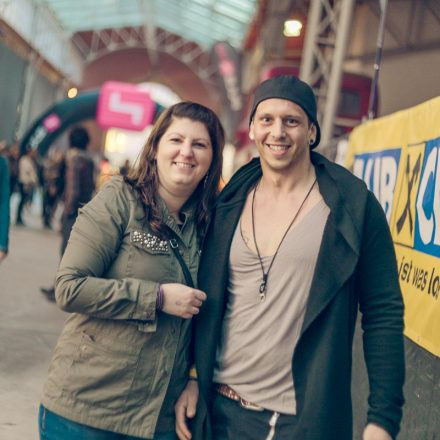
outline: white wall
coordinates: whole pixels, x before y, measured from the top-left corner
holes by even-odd
[[[380,91],[380,114],[385,115],[395,111],[413,106],[432,98],[440,95],[440,50],[413,53],[403,56],[388,58],[384,59],[380,73],[379,87]]]

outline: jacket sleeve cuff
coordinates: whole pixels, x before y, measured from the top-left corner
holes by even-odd
[[[154,321],[156,318],[156,306],[158,283],[150,281],[144,281],[140,283],[139,290],[138,303],[136,308],[131,319],[135,319],[147,321]]]

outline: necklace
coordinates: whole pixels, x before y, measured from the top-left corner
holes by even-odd
[[[251,210],[252,228],[254,244],[256,249],[261,268],[262,274],[262,281],[260,285],[259,292],[260,301],[264,301],[266,297],[266,292],[268,276],[271,268],[273,264],[281,245],[283,241],[291,227],[298,216],[302,208],[309,196],[317,180],[316,177],[301,204],[292,219],[286,230],[283,235],[273,256],[268,268],[266,272],[265,272],[262,259],[259,250],[257,243],[255,229],[254,212],[255,196],[258,184],[255,186],[252,199]]]

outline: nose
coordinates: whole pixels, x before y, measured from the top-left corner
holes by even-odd
[[[192,144],[190,140],[186,140],[181,144],[180,153],[183,157],[192,157],[193,155],[193,151]]]
[[[273,124],[272,127],[272,133],[273,137],[277,139],[285,137],[285,133],[283,121],[280,119],[276,119]]]

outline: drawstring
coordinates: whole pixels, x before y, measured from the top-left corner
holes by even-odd
[[[271,440],[274,438],[275,430],[275,426],[280,415],[280,413],[276,412],[274,412],[269,422],[270,430],[268,435],[266,438],[266,440]]]

